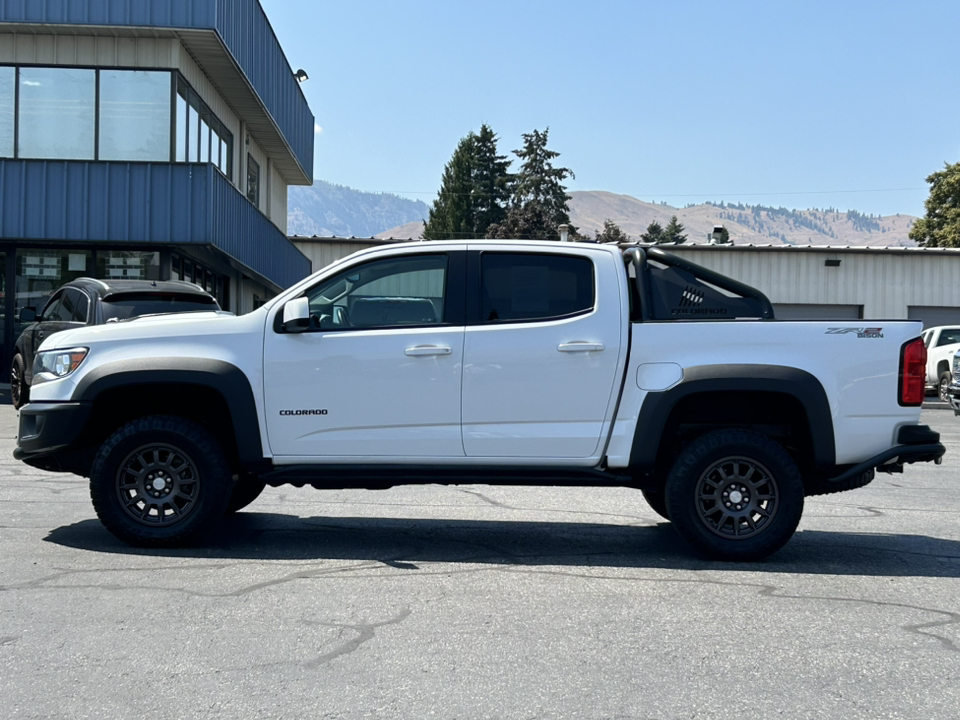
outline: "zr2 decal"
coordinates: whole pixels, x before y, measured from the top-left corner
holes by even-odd
[[[860,328],[847,327],[843,328],[828,328],[825,334],[840,335],[855,334],[857,338],[866,339],[878,339],[883,338],[882,327],[866,328]]]

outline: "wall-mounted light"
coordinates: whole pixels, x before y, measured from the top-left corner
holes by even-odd
[[[296,78],[298,82],[302,83],[309,79],[307,73],[302,69],[298,69],[295,74],[295,78]]]
[[[825,259],[825,267],[839,267],[841,263],[841,259]]]

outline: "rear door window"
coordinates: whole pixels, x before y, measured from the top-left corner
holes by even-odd
[[[589,312],[594,308],[595,300],[594,270],[592,261],[585,257],[553,255],[542,253],[508,253],[486,252],[481,255],[480,300],[480,319],[482,323],[523,322],[555,320]]]
[[[76,322],[77,306],[80,293],[73,289],[66,289],[63,294],[61,302],[49,319],[64,322]]]

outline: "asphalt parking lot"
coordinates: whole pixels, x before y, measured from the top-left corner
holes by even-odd
[[[799,531],[787,547],[763,564],[741,565],[698,561],[634,490],[410,486],[386,491],[320,491],[287,487],[269,490],[246,511],[225,523],[214,544],[196,550],[146,551],[127,548],[105,533],[93,514],[83,478],[40,472],[12,460],[17,413],[2,403],[0,416],[0,716],[7,718],[719,718],[948,718],[960,715],[960,421],[943,409],[926,409],[922,420],[941,431],[949,451],[942,466],[913,467],[856,491],[808,500]]]

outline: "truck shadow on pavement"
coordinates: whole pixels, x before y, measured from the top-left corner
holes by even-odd
[[[592,567],[746,571],[776,573],[906,577],[960,577],[960,542],[928,536],[812,531],[799,531],[782,550],[763,562],[743,564],[708,561],[698,558],[665,521],[655,525],[626,525],[568,522],[537,522],[349,517],[309,517],[246,512],[227,519],[207,543],[193,548],[147,549],[130,547],[117,540],[93,519],[51,530],[45,541],[78,550],[144,556],[244,560],[331,560],[372,561],[400,569],[419,569],[422,563],[454,563],[535,566]]]

